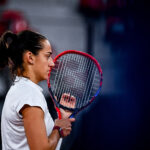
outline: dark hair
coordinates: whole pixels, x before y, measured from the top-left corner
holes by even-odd
[[[5,32],[1,37],[0,40],[0,69],[4,68],[4,67],[9,65],[9,63],[11,67],[10,68],[14,79],[17,74],[17,69],[20,68],[21,70],[21,74],[24,70],[24,69],[22,65],[23,63],[23,55],[26,50],[30,51],[35,55],[37,55],[39,51],[43,48],[43,46],[41,42],[44,40],[46,40],[46,37],[38,33],[29,30],[25,30],[17,34],[15,34],[10,31]]]

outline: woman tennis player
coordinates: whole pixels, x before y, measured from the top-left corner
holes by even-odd
[[[14,35],[12,32],[8,31],[1,36],[0,43],[0,67],[1,69],[7,66],[10,68],[12,75],[13,83],[8,92],[5,100],[2,112],[1,124],[2,144],[2,149],[5,150],[51,150],[60,149],[61,137],[65,137],[69,135],[71,131],[71,123],[75,121],[74,117],[71,119],[67,118],[70,116],[71,112],[65,111],[61,111],[62,119],[55,119],[54,123],[48,110],[47,104],[41,89],[38,85],[39,82],[47,79],[50,68],[54,66],[53,61],[51,57],[52,51],[51,46],[48,40],[42,35],[32,31],[26,30]],[[69,95],[64,94],[61,99],[62,103],[65,105],[71,105],[72,108],[75,104],[75,98],[72,98],[71,104],[66,99]]]

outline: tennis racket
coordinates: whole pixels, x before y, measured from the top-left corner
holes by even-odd
[[[48,86],[50,94],[51,97],[54,103],[58,116],[58,118],[61,118],[60,108],[73,112],[70,117],[71,118],[73,117],[82,110],[89,106],[94,100],[101,90],[103,77],[102,75],[102,71],[101,67],[95,58],[88,54],[80,51],[74,50],[68,50],[61,53],[54,58],[54,62],[55,66],[54,67],[50,69],[48,81]],[[64,93],[68,93],[70,96],[70,100],[71,102],[71,97],[75,97],[76,101],[75,102],[75,106],[73,107],[67,106],[60,103],[61,98]]]

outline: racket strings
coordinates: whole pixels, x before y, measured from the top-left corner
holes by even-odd
[[[91,60],[91,65],[90,69],[89,78],[87,81],[87,83],[86,87],[87,87],[85,92],[87,92],[83,95],[85,95],[84,98],[84,103],[81,105],[85,105],[89,102],[91,95],[90,96],[91,92],[89,91],[92,91],[92,87],[93,79],[94,76],[93,76],[95,73],[96,67],[95,69],[95,65]]]
[[[80,65],[78,64],[82,61],[78,59],[80,58],[78,54],[75,59],[74,55],[71,55],[70,58],[70,60],[72,60],[73,63],[70,62],[72,61],[69,61],[69,65],[68,68],[70,69],[66,69],[67,75],[68,75],[72,78],[70,79],[74,79],[74,82],[71,83],[68,89],[66,85],[66,88],[63,89],[66,91],[68,91],[66,92],[73,96],[76,96],[77,99],[77,102],[80,101],[80,96],[77,92],[77,89],[80,85],[81,87],[81,85],[78,78],[79,78],[79,75],[77,79],[77,76],[75,74],[76,72],[80,72],[83,68],[81,69]],[[76,94],[77,95],[79,96],[77,98]],[[70,70],[71,68],[71,72]]]
[[[72,57],[68,57],[68,55],[65,56],[67,57],[62,57],[61,60],[58,60],[64,65],[62,66],[58,63],[60,62],[55,63],[58,64],[58,67],[53,69],[53,72],[52,70],[51,75],[54,75],[56,78],[54,78],[54,83],[53,81],[54,88],[53,86],[54,90],[54,94],[58,97],[57,98],[61,99],[60,98],[63,92],[64,93],[70,93],[71,95],[71,89],[67,87],[69,86],[64,87],[63,84],[64,86],[63,78],[66,82],[65,84],[69,85],[70,82],[70,87],[72,87],[71,84],[73,81],[72,79],[74,78],[68,79],[66,78],[65,80],[65,77],[67,74],[71,76],[72,76],[73,73],[70,74],[69,70],[68,72],[67,69],[63,70],[63,68],[67,68],[66,65],[70,66],[69,67],[69,68],[71,67],[78,68],[76,67],[78,66],[74,63],[75,65],[75,67],[74,66],[74,65],[70,64],[70,60],[72,60]],[[59,74],[59,78],[57,78],[58,73]],[[61,68],[59,67],[60,65],[61,67]],[[59,87],[58,85],[59,83]],[[72,95],[74,95],[73,93]],[[55,71],[56,70],[58,71]],[[57,88],[58,87],[60,88]]]
[[[67,90],[70,95],[71,96],[75,96],[76,95],[76,91],[71,89],[73,88],[73,85],[76,86],[76,82],[79,82],[75,80],[77,79],[72,77],[74,77],[74,71],[72,70],[77,70],[75,69],[79,67],[78,66],[75,62],[73,66],[71,62],[70,65],[72,66],[68,67],[73,71],[68,71],[68,75],[70,75],[74,80],[75,81],[71,83],[69,88]],[[71,57],[71,58],[74,63],[74,58],[72,54]]]
[[[58,82],[59,84],[59,89],[58,87],[56,96],[58,96],[59,102],[62,95],[62,93],[65,93],[64,82],[63,84],[64,80],[64,76],[68,73],[67,72],[65,68],[67,68],[67,64],[69,60],[68,55],[67,55],[65,59],[65,57],[61,58],[63,62],[63,65],[60,72],[59,71],[60,77],[60,78]],[[67,84],[70,82],[66,81],[69,82]]]
[[[76,108],[80,108],[84,105],[89,102],[90,98],[91,97],[95,94],[94,92],[98,89],[100,81],[99,77],[100,78],[99,72],[95,64],[93,61],[86,57],[79,55],[78,55],[69,54],[65,55],[59,59],[57,61],[54,68],[52,69],[51,74],[50,82],[51,82],[53,92],[59,101],[63,93],[69,93],[73,96],[76,97]]]
[[[94,82],[95,84],[95,80],[96,76],[95,78],[96,74],[96,68],[94,67],[93,71],[94,69],[93,73],[94,75],[93,76],[95,77],[91,78],[91,88],[89,90],[89,96],[88,94],[89,97],[88,98],[90,99],[90,95],[94,95],[92,94],[96,92],[94,90],[93,92]],[[92,79],[93,79],[93,80],[92,81]],[[97,88],[96,87],[96,89],[97,89]]]
[[[80,87],[80,89],[75,89],[77,90],[72,90],[74,92],[71,94],[75,95],[78,95],[77,104],[76,102],[76,107],[79,108],[85,103],[84,92],[85,94],[86,88],[85,83],[87,82],[87,78],[85,73],[83,72],[85,72],[85,68],[87,68],[87,70],[91,70],[90,69],[89,65],[90,66],[89,64],[92,62],[86,61],[88,60],[84,58],[86,57],[82,57],[79,55],[76,56],[76,62],[77,60],[79,64],[83,64],[81,65],[79,65],[78,69],[76,69],[77,74],[79,71],[80,75],[79,73],[77,77],[77,75],[73,78],[75,78],[75,82],[70,89],[71,90],[71,88],[78,87]],[[80,92],[83,94],[79,94],[78,90],[79,91],[80,90]],[[83,81],[83,82],[80,81],[84,80]]]
[[[60,78],[60,76],[63,71],[62,65],[60,64],[66,65],[63,63],[64,61],[63,57],[62,60],[63,61],[61,63],[57,63],[59,64],[57,70],[55,78],[56,77],[54,80],[54,84],[53,82],[54,89],[53,87],[54,91],[53,90],[54,94],[57,98],[57,100],[59,100],[58,93],[59,93],[59,89],[57,89],[57,88],[59,84],[60,81],[61,83],[62,78]]]
[[[83,96],[81,102],[80,100],[78,105],[80,106],[78,106],[79,108],[83,105],[84,105],[87,100],[86,98],[87,96],[87,90],[89,87],[88,83],[90,79],[90,74],[89,74],[92,70],[92,63],[93,62],[89,61],[86,63],[85,64],[84,67],[86,67],[85,65],[87,65],[87,70],[88,72],[87,71],[88,76],[86,81],[85,86],[83,93]]]
[[[62,75],[62,79],[65,79],[60,83],[60,87],[59,98],[61,98],[62,94],[65,93],[70,94],[71,96],[71,91],[69,90],[70,88],[68,87],[71,87],[71,83],[75,81],[74,80],[73,78],[65,78],[67,79],[63,78],[66,77],[69,72],[68,73],[67,69],[64,69],[64,74]],[[72,55],[70,58],[69,55],[66,55],[65,61],[66,59],[65,64],[65,66],[67,66],[68,64],[71,65],[67,62],[70,62],[71,58],[72,60]],[[64,86],[67,84],[69,86]],[[63,67],[66,68],[67,68],[67,67]],[[65,83],[63,82],[66,81]]]
[[[59,62],[55,63],[55,69],[54,67],[52,72],[51,70],[51,80],[54,81],[53,86],[53,90],[54,96],[56,93],[56,89],[57,85],[56,81],[59,80],[58,74],[59,76],[58,72],[60,69],[60,64],[62,63],[57,63]],[[57,65],[58,65],[58,66],[57,67]],[[54,77],[54,78],[53,79],[53,77]]]
[[[81,91],[82,91],[82,96],[81,93],[78,97],[78,100],[76,106],[78,108],[81,106],[80,103],[82,101],[83,95],[84,92],[83,92],[85,89],[84,81],[85,83],[86,81],[86,77],[80,74],[79,73],[78,78],[80,78],[80,79],[79,81],[76,77],[76,84],[81,87],[80,90]],[[78,69],[78,72],[84,72],[86,67],[87,67],[87,59],[84,58],[79,55],[78,54],[77,59],[80,64],[84,64],[79,66],[81,67]],[[83,82],[79,82],[82,80],[83,80]],[[76,92],[75,95],[78,95]]]
[[[57,81],[59,84],[58,88],[56,88],[57,93],[56,94],[60,101],[60,99],[63,93],[70,93],[71,95],[71,91],[69,90],[71,86],[74,81],[74,79],[72,78],[67,78],[68,74],[70,77],[71,75],[66,68],[68,68],[69,65],[70,67],[70,62],[72,59],[72,55],[70,58],[67,54],[63,59],[63,65],[61,69],[60,70],[59,74],[61,74],[60,77],[61,78]]]

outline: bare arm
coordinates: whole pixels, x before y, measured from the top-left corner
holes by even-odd
[[[55,149],[60,138],[60,136],[58,130],[53,130],[49,137],[47,137],[45,124],[44,121],[44,114],[43,110],[39,107],[31,107],[27,105],[21,110],[21,112],[23,116],[24,126],[27,139],[30,149],[31,150],[55,150]],[[61,120],[57,120],[55,121],[55,125],[60,126],[63,130],[64,136],[67,136],[71,131],[71,122],[75,121],[73,120],[75,119],[63,119]]]

